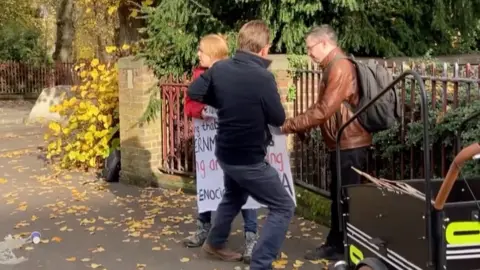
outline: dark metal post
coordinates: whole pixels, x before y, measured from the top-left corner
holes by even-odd
[[[337,188],[337,194],[338,206],[340,229],[343,233],[345,244],[347,241],[347,235],[345,229],[345,224],[343,216],[341,204],[342,200],[342,178],[340,150],[340,139],[344,129],[356,119],[369,107],[373,104],[399,82],[409,75],[413,76],[417,82],[420,90],[421,106],[421,118],[423,123],[424,133],[423,135],[424,155],[425,192],[425,197],[426,225],[427,239],[429,243],[428,247],[429,263],[430,265],[433,261],[434,257],[433,253],[432,232],[432,220],[431,215],[432,211],[431,196],[431,180],[430,159],[429,155],[430,151],[428,114],[427,97],[424,85],[423,80],[417,72],[409,70],[401,74],[380,93],[361,108],[356,111],[356,113],[341,126],[337,134],[336,138]],[[348,246],[345,245],[345,257],[348,253]]]

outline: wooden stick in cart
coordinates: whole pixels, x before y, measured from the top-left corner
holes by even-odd
[[[425,194],[419,191],[406,183],[404,183],[400,181],[395,181],[381,178],[379,179],[372,176],[353,167],[351,168],[360,175],[364,177],[379,187],[382,188],[389,190],[393,192],[397,192],[403,194],[407,194],[416,197],[420,199],[425,200]]]

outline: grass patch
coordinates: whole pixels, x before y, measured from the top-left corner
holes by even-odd
[[[322,225],[329,227],[330,225],[330,200],[303,188],[298,186],[296,186],[297,203],[296,214],[305,218],[316,222]]]

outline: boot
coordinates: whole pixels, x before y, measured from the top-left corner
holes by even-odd
[[[211,227],[211,223],[203,223],[200,221],[198,219],[196,224],[197,228],[194,234],[189,236],[190,237],[185,238],[183,242],[186,247],[201,247],[204,243],[207,237],[209,231]]]
[[[233,262],[242,260],[242,254],[239,253],[226,248],[215,248],[211,246],[207,243],[205,243],[202,247],[203,251],[210,255],[219,259],[225,261]]]
[[[246,232],[245,235],[245,243],[243,256],[243,260],[245,264],[250,264],[253,249],[256,244],[258,239],[258,235],[252,232]]]

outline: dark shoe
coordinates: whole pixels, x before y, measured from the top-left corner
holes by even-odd
[[[219,259],[225,261],[233,262],[242,260],[242,254],[237,252],[235,252],[225,248],[218,249],[214,248],[208,244],[206,242],[202,247],[202,248],[206,253]]]
[[[243,260],[245,264],[250,264],[251,259],[254,246],[256,245],[258,239],[258,235],[252,232],[246,232],[245,235],[245,243],[243,255]]]
[[[323,245],[313,250],[315,251],[308,252],[304,257],[305,259],[310,260],[319,260],[323,259],[330,260],[339,260],[343,258],[343,253],[337,248],[327,245]]]
[[[183,244],[187,247],[193,248],[194,247],[201,247],[204,243],[208,235],[208,233],[211,227],[211,223],[202,223],[201,221],[197,220],[197,228],[194,234],[184,239]]]

